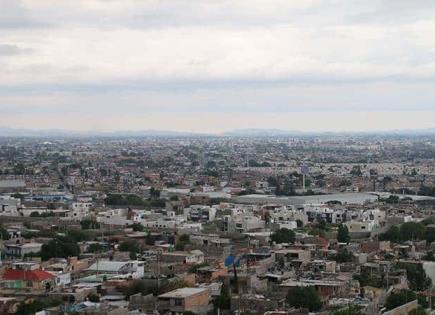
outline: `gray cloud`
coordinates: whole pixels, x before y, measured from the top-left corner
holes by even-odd
[[[50,21],[44,21],[43,16],[39,16],[30,10],[26,9],[23,5],[22,1],[18,0],[0,0],[0,30],[29,29],[35,28],[46,27],[53,23]]]
[[[16,45],[2,44],[0,44],[0,56],[10,56],[17,55],[25,53],[29,53],[33,50],[30,49],[24,48],[22,48]]]
[[[353,1],[341,0],[123,0],[20,0],[0,0],[0,114],[18,117],[56,115],[66,120],[74,113],[92,116],[162,113],[207,113],[211,114],[241,112],[261,115],[265,113],[374,111],[435,111],[435,44],[433,40],[435,29],[435,2],[427,0],[357,0]]]

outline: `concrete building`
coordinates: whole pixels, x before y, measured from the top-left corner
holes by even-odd
[[[39,243],[31,242],[32,243],[16,244],[4,244],[4,253],[6,257],[11,258],[18,258],[22,259],[23,258],[27,255],[39,253],[41,250],[43,244]]]
[[[205,315],[211,308],[209,304],[209,298],[210,300],[209,291],[207,288],[181,288],[158,296],[158,307],[161,314],[180,315],[188,311],[192,312],[196,314]]]

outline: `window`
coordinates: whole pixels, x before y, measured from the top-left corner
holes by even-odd
[[[177,306],[182,306],[183,304],[183,303],[182,299],[175,299],[174,301],[174,305]]]

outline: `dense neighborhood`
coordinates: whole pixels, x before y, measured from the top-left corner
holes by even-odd
[[[132,314],[260,314],[264,315],[305,314],[429,314],[435,306],[433,287],[435,277],[435,138],[429,135],[421,137],[381,135],[270,137],[214,137],[68,138],[0,138],[0,314]]]

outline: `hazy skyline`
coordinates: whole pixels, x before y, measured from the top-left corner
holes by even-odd
[[[143,130],[147,129],[218,133],[234,129],[251,128],[272,128],[309,131],[354,131],[434,128],[435,121],[435,2],[428,0],[375,0],[371,1],[319,0],[232,0],[75,0],[0,0],[0,127],[39,129],[110,130]]]

